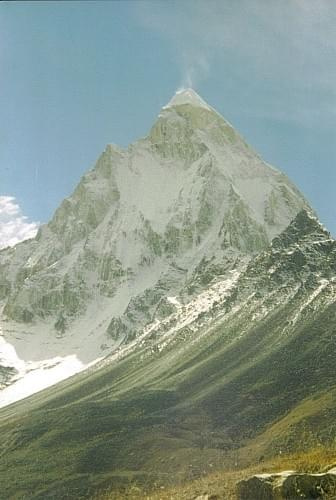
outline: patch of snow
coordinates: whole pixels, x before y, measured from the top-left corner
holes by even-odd
[[[0,365],[4,367],[11,367],[16,369],[19,373],[23,373],[25,366],[25,362],[19,358],[17,354],[14,346],[6,341],[2,335],[0,337]],[[1,335],[1,330],[0,334]]]
[[[84,369],[85,367],[78,359],[76,355],[69,355],[64,358],[58,357],[48,360],[41,361],[40,363],[35,362],[25,363],[25,374],[21,373],[21,377],[0,392],[0,408],[38,392],[67,378]]]
[[[13,377],[13,381],[11,385],[0,391],[0,407],[6,406],[14,402],[27,397],[59,382],[81,371],[102,359],[101,357],[86,365],[81,362],[75,354],[64,356],[66,357],[57,356],[53,358],[39,361],[25,361],[19,358],[14,347],[0,335],[0,364],[5,367],[12,367],[16,369],[18,373]]]
[[[295,324],[299,318],[304,309],[311,304],[316,297],[322,292],[322,290],[326,288],[329,283],[329,280],[325,279],[321,279],[320,281],[320,285],[316,288],[305,302],[301,306],[298,311],[295,315],[292,321],[292,324]]]
[[[168,302],[177,307],[180,307],[181,305],[182,304],[178,301],[176,297],[167,297]]]
[[[163,109],[166,109],[171,107],[180,105],[189,104],[195,106],[204,108],[209,110],[213,110],[191,87],[186,89],[182,89],[177,91],[173,97],[169,102]]]

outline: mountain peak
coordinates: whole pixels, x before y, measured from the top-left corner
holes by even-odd
[[[304,208],[298,212],[296,216],[285,230],[285,231],[273,239],[272,246],[275,248],[285,247],[302,242],[307,239],[310,241],[314,241],[331,238],[330,234],[313,213],[305,208]]]
[[[178,90],[166,106],[164,106],[164,109],[170,108],[176,106],[188,104],[197,107],[201,107],[206,109],[211,110],[211,107],[191,88],[182,89]]]

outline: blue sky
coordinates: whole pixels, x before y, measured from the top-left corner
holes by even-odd
[[[124,146],[147,134],[160,109],[180,86],[192,85],[204,99],[227,118],[266,160],[288,174],[309,200],[326,226],[335,234],[336,144],[335,129],[336,107],[336,3],[332,0],[213,0],[138,1],[4,2],[0,3],[0,182],[0,224],[7,224],[7,232],[25,224],[29,235],[34,221],[46,222],[64,197],[70,194],[84,172],[91,167],[108,142]]]

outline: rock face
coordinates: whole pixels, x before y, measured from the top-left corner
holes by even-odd
[[[146,325],[169,314],[173,306],[167,302],[166,296],[180,296],[182,301],[189,301],[217,276],[230,276],[230,272],[241,267],[253,256],[267,247],[272,239],[283,231],[302,208],[310,209],[307,202],[285,175],[265,163],[222,116],[205,103],[193,90],[189,89],[175,95],[168,105],[162,109],[148,136],[131,145],[126,151],[109,144],[94,168],[83,177],[72,195],[62,203],[49,223],[41,228],[35,239],[0,252],[0,304],[2,312],[0,327],[7,341],[14,344],[21,358],[39,360],[58,355],[76,354],[85,363],[102,356],[139,336]]]
[[[327,472],[319,474],[297,473],[290,471],[283,472],[276,474],[263,474],[257,475],[247,480],[240,481],[237,486],[237,494],[239,500],[294,500],[307,499],[311,500],[319,498],[332,500],[336,498],[336,469],[334,468]]]

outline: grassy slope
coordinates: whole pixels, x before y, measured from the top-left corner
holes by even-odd
[[[119,500],[125,498],[132,500],[146,499],[151,500],[189,500],[194,499],[198,496],[208,494],[210,499],[219,500],[236,500],[236,485],[238,481],[248,478],[257,473],[272,472],[277,472],[287,470],[294,470],[298,472],[311,472],[313,473],[329,469],[336,461],[336,448],[328,448],[320,447],[318,448],[313,448],[306,452],[280,456],[259,463],[255,465],[244,468],[235,467],[230,470],[220,470],[207,474],[200,478],[191,481],[187,481],[177,486],[160,487],[153,491],[152,489],[133,485],[130,488],[118,491],[108,491],[97,493],[93,500]]]
[[[30,498],[61,498],[67,491],[71,498],[90,495],[96,490],[113,485],[118,488],[134,480],[138,484],[169,484],[172,476],[178,482],[208,473],[212,470],[232,466],[238,459],[241,467],[259,461],[262,457],[295,450],[300,442],[310,444],[329,443],[333,440],[336,408],[333,403],[334,391],[329,391],[333,381],[335,350],[333,333],[336,322],[336,311],[333,305],[320,312],[309,315],[292,329],[289,335],[279,337],[287,310],[278,310],[252,328],[247,327],[244,315],[237,321],[219,323],[198,342],[177,342],[170,348],[144,360],[145,350],[132,355],[115,365],[107,366],[97,373],[85,374],[2,411],[0,486],[7,498],[19,498],[25,493]],[[244,328],[247,332],[237,339],[237,332]]]
[[[113,488],[117,492],[128,489],[130,484],[142,488],[168,486],[206,475],[216,470],[247,467],[279,455],[318,446],[334,446],[336,414],[334,369],[336,356],[335,329],[336,322],[335,289],[332,281],[320,289],[320,279],[329,279],[335,275],[336,259],[335,242],[323,241],[299,248],[294,237],[293,251],[276,250],[257,258],[238,283],[236,293],[215,307],[197,333],[189,329],[178,330],[170,336],[170,342],[161,350],[160,339],[153,338],[123,359],[79,375],[41,393],[2,410],[0,414],[0,490],[4,498],[53,499],[90,497],[98,490]],[[319,281],[312,280],[311,271],[319,268]],[[270,271],[275,262],[278,270],[271,276]],[[237,304],[244,304],[240,310],[234,309]],[[303,310],[296,322],[297,310]],[[284,236],[293,240],[291,232]]]

